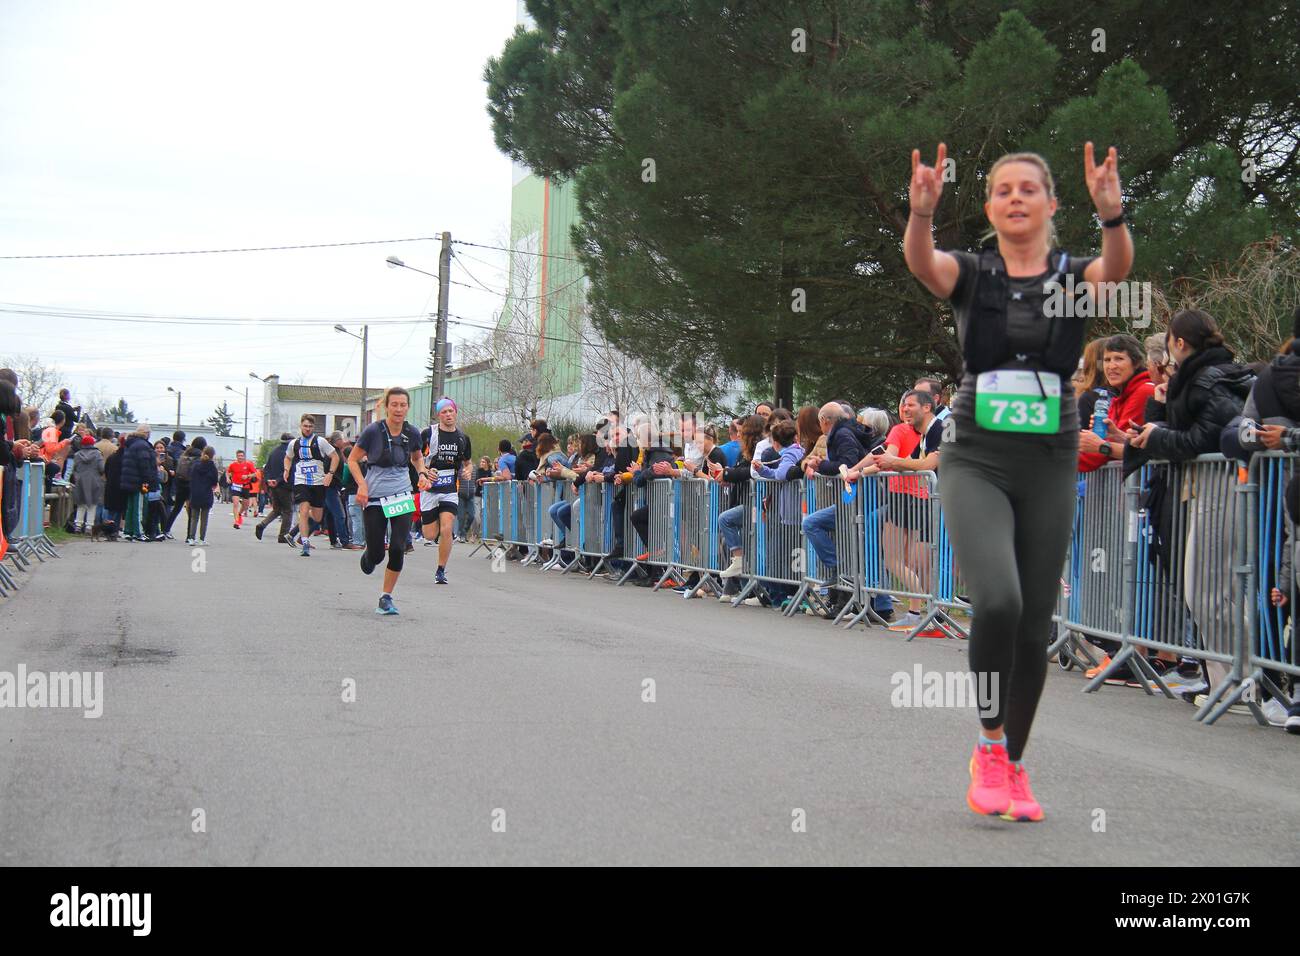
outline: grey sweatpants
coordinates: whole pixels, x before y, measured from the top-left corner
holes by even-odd
[[[981,707],[980,722],[988,730],[1004,725],[1009,759],[1019,760],[1024,750],[1045,679],[1051,624],[1073,524],[1076,492],[1077,446],[1052,446],[1043,438],[966,430],[941,448],[939,483],[944,518],[951,535],[957,565],[968,587],[973,616],[969,644],[969,663],[978,681],[989,680],[997,710]]]

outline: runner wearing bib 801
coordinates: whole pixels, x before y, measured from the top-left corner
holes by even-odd
[[[293,486],[293,499],[299,510],[299,531],[302,556],[310,556],[311,522],[321,523],[326,489],[337,476],[340,466],[339,455],[325,439],[314,433],[314,419],[309,415],[303,415],[300,420],[301,432],[286,449],[284,472],[284,480]]]
[[[409,411],[410,395],[405,389],[393,387],[386,390],[377,409],[384,414],[384,419],[367,426],[358,437],[348,460],[350,473],[356,477],[355,500],[363,508],[366,548],[359,561],[364,573],[371,574],[383,557],[386,535],[388,539],[388,557],[382,592],[376,613],[390,615],[399,613],[391,597],[403,567],[405,548],[409,540],[411,523],[416,510],[409,468],[415,468],[418,478],[417,487],[423,493],[433,484],[432,476],[425,466],[420,446],[420,433],[405,419]],[[364,472],[361,466],[363,460],[369,463]]]
[[[450,557],[459,502],[458,488],[461,481],[469,481],[472,464],[472,452],[470,438],[457,428],[457,406],[451,398],[443,397],[436,403],[437,427],[426,429],[422,434],[424,459],[434,483],[429,492],[421,494],[422,532],[427,543],[438,537],[439,560],[435,575],[435,584],[448,584],[445,569]]]
[[[1044,819],[1021,761],[1045,679],[1051,620],[1073,522],[1079,434],[1075,402],[1061,403],[1062,386],[1075,373],[1084,343],[1090,309],[1075,309],[1063,292],[1073,275],[1075,295],[1091,296],[1098,282],[1123,281],[1132,266],[1133,247],[1124,222],[1115,148],[1098,166],[1091,141],[1084,146],[1084,178],[1102,225],[1101,257],[1077,259],[1054,247],[1055,186],[1046,162],[1036,154],[1018,153],[1000,157],[985,178],[985,212],[997,239],[977,253],[936,251],[930,229],[942,189],[946,147],[940,143],[935,167],[924,166],[913,150],[909,218],[903,250],[910,270],[934,295],[952,302],[963,358],[963,380],[952,404],[952,440],[945,443],[939,481],[947,528],[973,604],[968,656],[979,690],[980,736],[969,764],[968,806],[975,812],[1021,822]]]

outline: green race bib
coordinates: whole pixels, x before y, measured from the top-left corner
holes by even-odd
[[[411,493],[405,493],[380,499],[380,503],[384,516],[391,518],[415,512],[415,502]]]
[[[977,379],[975,402],[975,416],[978,426],[989,430],[1033,434],[1056,434],[1059,430],[1061,389],[1059,377],[1051,373],[1037,373],[1026,370],[997,370],[980,374]]]

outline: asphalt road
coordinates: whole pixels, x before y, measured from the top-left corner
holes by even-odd
[[[822,621],[550,574],[508,563],[502,573],[457,544],[446,587],[433,585],[433,552],[418,545],[396,594],[401,617],[374,615],[380,577],[363,577],[354,552],[319,551],[310,558],[217,521],[200,571],[184,544],[69,543],[0,609],[0,671],[103,671],[103,715],[95,720],[68,709],[0,709],[0,864],[425,864],[1293,864],[1300,862],[1297,739],[1232,713],[1208,729],[1193,721],[1191,706],[1120,687],[1084,696],[1081,677],[1052,668],[1026,760],[1048,819],[1033,826],[979,818],[966,809],[967,762],[977,729],[972,710],[895,708],[891,675],[900,671],[965,669],[963,642],[921,639],[909,645],[889,631],[842,632]],[[644,680],[654,680],[655,702],[643,701]],[[355,681],[355,701],[344,701],[346,681]]]

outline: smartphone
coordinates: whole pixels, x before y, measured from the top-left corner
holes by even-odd
[[[887,447],[883,442],[874,447],[870,452],[871,455],[876,455],[886,453]]]

